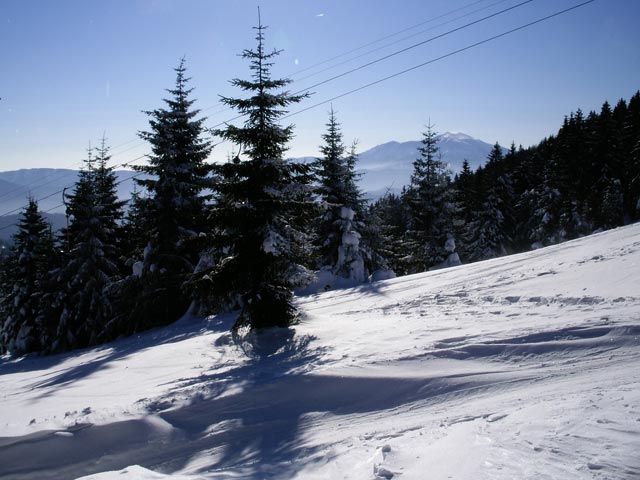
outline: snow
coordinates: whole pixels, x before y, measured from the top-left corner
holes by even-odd
[[[446,252],[452,253],[456,250],[456,246],[454,237],[450,234],[447,235],[447,239],[445,242],[444,248]]]
[[[353,221],[355,214],[354,210],[348,207],[344,206],[340,208],[340,218],[347,220]]]
[[[140,261],[136,261],[132,266],[132,274],[137,277],[142,277],[143,272],[144,268],[144,262]]]
[[[527,253],[297,298],[303,317],[299,326],[239,338],[229,333],[231,314],[202,319],[187,317],[173,325],[100,347],[51,357],[3,358],[0,364],[0,479],[48,479],[85,478],[94,480],[221,479],[628,479],[640,476],[640,278],[640,225],[634,225]]]
[[[394,271],[390,269],[378,269],[372,273],[369,277],[369,282],[374,282],[396,278],[396,275]]]
[[[281,254],[283,250],[283,245],[286,244],[286,240],[274,230],[268,230],[263,241],[262,250],[266,253],[271,254],[277,256]]]

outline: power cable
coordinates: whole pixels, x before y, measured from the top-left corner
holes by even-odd
[[[312,69],[318,66],[328,63],[375,44],[414,29],[450,15],[457,12],[481,3],[487,0],[478,0],[430,19],[385,36],[373,41],[367,43],[348,51],[299,70],[289,77],[294,77],[299,74]]]
[[[596,0],[589,0],[546,16],[504,32],[474,43],[414,66],[395,73],[382,78],[328,99],[292,113],[280,118],[286,119],[317,107],[331,102],[335,100],[365,89],[412,71],[479,46],[537,24],[584,6],[593,2]]]
[[[407,36],[389,43],[383,45],[375,49],[369,50],[363,53],[327,67],[310,74],[297,79],[298,82],[312,77],[316,75],[361,58],[385,48],[401,43],[409,39],[422,35],[435,29],[449,24],[492,7],[503,3],[509,0],[499,0],[491,4],[442,23],[433,26],[429,28]]]
[[[482,22],[498,16],[525,5],[535,0],[526,0],[517,4],[455,28],[441,34],[432,37],[426,40],[416,43],[364,64],[329,78],[293,93],[295,95],[306,92],[314,88],[328,83],[332,81],[343,77],[390,58],[431,42],[475,25]],[[245,115],[239,115],[210,127],[211,130],[243,117]]]
[[[430,38],[426,40],[416,43],[404,48],[344,72],[312,85],[304,89],[294,93],[294,95],[301,93],[325,84],[337,79],[345,76],[395,56],[449,35],[467,28],[515,9],[523,6],[534,1],[535,0],[525,0],[525,1],[489,15],[473,21],[466,24]]]
[[[54,183],[60,177],[67,173],[59,170],[67,170],[82,164],[84,162],[80,161],[79,162],[75,162],[68,166],[61,169],[52,169],[54,170],[40,179],[40,183],[29,185],[29,189],[32,190],[40,189]],[[143,144],[142,142],[119,152],[113,152],[113,150],[133,142],[137,139],[133,139],[126,142],[124,142],[110,149],[111,157],[118,155],[121,155],[129,151],[134,149]],[[7,191],[0,195],[0,199],[9,196],[8,200],[15,198],[20,195],[23,195],[21,193],[11,194],[21,191],[26,187],[24,185],[20,185],[15,188]]]
[[[297,71],[288,77],[295,77],[296,75],[350,54],[385,40],[430,23],[486,1],[487,0],[478,0],[444,13],[409,27],[403,29],[370,42],[333,57]],[[136,138],[123,142],[111,148],[111,157],[123,154],[144,144],[144,142],[140,142],[120,152],[116,152],[117,149],[136,141]],[[502,3],[507,0],[501,0],[449,21],[438,25],[431,28],[436,28],[443,25]],[[369,54],[377,50],[372,50],[364,54],[328,68],[303,77],[297,81],[312,77],[327,70]],[[0,196],[2,198],[20,191],[24,187],[20,186],[5,193]],[[242,117],[241,115],[220,123],[209,129],[210,130]],[[423,31],[406,38],[381,47],[384,48],[426,32]],[[33,188],[41,188],[55,182],[55,178],[47,182],[33,186]],[[214,116],[229,110],[231,107],[226,107],[213,113]],[[316,85],[317,86],[349,73],[351,72],[346,72],[334,78],[329,79]],[[65,168],[71,168],[76,166],[82,162],[76,162]],[[214,105],[200,110],[205,111],[215,107],[219,103]],[[9,199],[14,198],[20,194],[17,194],[9,197]],[[52,178],[49,174],[43,179]],[[367,65],[355,69],[363,68]],[[53,171],[51,175],[55,174]]]

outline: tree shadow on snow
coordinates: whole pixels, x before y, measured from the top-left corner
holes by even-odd
[[[329,418],[388,410],[404,404],[444,393],[452,388],[450,383],[431,378],[357,377],[340,375],[305,374],[304,366],[322,360],[323,349],[313,348],[313,338],[308,336],[296,337],[292,330],[279,330],[251,339],[244,346],[251,361],[230,371],[205,378],[213,395],[205,394],[188,405],[159,413],[160,417],[178,431],[183,436],[164,457],[173,459],[162,465],[149,463],[147,468],[173,473],[181,471],[186,467],[199,473],[215,472],[227,474],[231,478],[272,479],[290,478],[305,468],[323,459],[322,439],[310,439],[316,425],[320,425]],[[226,383],[235,388],[221,389],[220,385]],[[462,388],[466,381],[462,380],[455,388]]]
[[[148,406],[149,414],[140,418],[100,425],[84,425],[68,431],[73,435],[58,435],[54,432],[42,432],[29,436],[11,439],[5,444],[0,441],[0,469],[12,479],[34,478],[47,479],[71,478],[103,471],[119,470],[135,464],[168,474],[184,471],[206,475],[211,472],[218,478],[277,479],[288,478],[324,459],[325,450],[330,451],[320,438],[314,437],[316,426],[341,416],[386,411],[404,404],[429,398],[454,389],[468,387],[468,379],[440,382],[438,378],[357,377],[340,375],[307,374],[309,367],[322,361],[326,349],[314,347],[313,336],[297,336],[294,329],[274,329],[234,339],[227,333],[218,338],[219,347],[236,346],[246,352],[245,362],[235,360],[230,366],[181,382],[176,389]],[[188,333],[189,329],[155,338],[156,343],[169,342]],[[181,405],[170,401],[181,393],[183,399],[186,391],[189,400]],[[64,376],[57,379],[57,386],[73,379]],[[144,349],[155,344],[147,339]],[[128,351],[121,345],[121,355]]]
[[[35,398],[44,398],[63,388],[108,368],[112,362],[122,360],[134,354],[159,346],[184,341],[207,332],[217,332],[228,331],[234,320],[233,315],[220,315],[205,321],[186,316],[170,325],[146,331],[99,346],[46,356],[31,355],[15,358],[6,357],[0,361],[0,379],[2,375],[18,373],[43,372],[25,387],[42,392]],[[77,364],[68,368],[64,366],[64,362],[72,362]],[[57,366],[62,366],[59,370],[51,372]]]
[[[326,349],[312,347],[313,336],[297,336],[293,328],[272,329],[233,338],[234,344],[244,352],[248,361],[229,370],[199,377],[182,383],[181,389],[190,384],[206,385],[205,391],[180,408],[159,413],[161,417],[184,435],[184,456],[173,453],[171,465],[165,465],[164,470],[175,471],[182,469],[193,457],[204,450],[211,452],[209,459],[199,459],[205,466],[202,471],[236,469],[243,478],[287,478],[286,473],[295,470],[294,459],[310,454],[299,445],[299,437],[302,431],[301,417],[307,410],[309,403],[299,396],[301,392],[310,393],[296,384],[311,382],[302,374],[308,366],[320,361]],[[223,344],[229,341],[230,335],[219,338],[218,343]]]

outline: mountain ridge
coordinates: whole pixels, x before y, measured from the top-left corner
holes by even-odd
[[[76,181],[78,170],[70,169],[40,168],[33,168],[0,172],[0,216],[17,214],[26,204],[28,195],[39,201],[40,210],[55,213],[63,213],[62,198],[58,193],[65,188],[71,188]],[[419,155],[417,148],[421,145],[420,140],[400,141],[390,140],[359,153],[355,171],[361,174],[360,187],[367,199],[375,199],[389,191],[396,192],[409,183],[414,161]],[[438,136],[442,159],[454,175],[461,170],[463,159],[468,160],[472,170],[482,165],[493,145],[460,132],[446,132]],[[118,182],[118,196],[124,200],[128,199],[134,187],[132,178],[136,173],[130,170],[117,170]],[[308,162],[317,157],[309,156],[293,159],[299,161]]]

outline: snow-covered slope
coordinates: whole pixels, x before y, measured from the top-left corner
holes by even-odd
[[[228,331],[230,316],[201,320],[185,318],[177,324],[97,348],[46,358],[4,359],[0,365],[0,479],[64,479],[85,476],[93,480],[204,479],[631,479],[640,474],[640,225],[635,225],[529,253],[297,299],[306,316],[296,328],[235,340]]]

